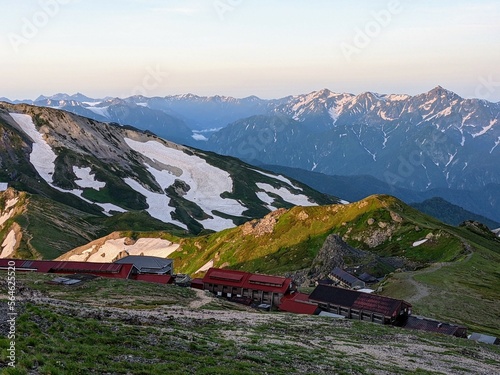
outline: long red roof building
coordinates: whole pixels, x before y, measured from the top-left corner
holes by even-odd
[[[220,296],[233,297],[231,296],[248,297],[256,302],[265,303],[276,306],[280,304],[281,298],[296,289],[291,278],[250,273],[242,271],[225,269],[210,268],[205,275],[203,279],[204,289],[212,292]]]

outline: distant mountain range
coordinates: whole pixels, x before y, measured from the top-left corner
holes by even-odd
[[[178,143],[237,157],[255,165],[262,164],[290,167],[337,176],[372,176],[379,181],[374,185],[388,187],[393,191],[404,191],[409,193],[397,195],[408,202],[421,201],[437,195],[478,214],[500,221],[498,189],[500,185],[500,125],[500,104],[478,99],[464,99],[452,92],[438,86],[428,92],[414,96],[397,94],[383,95],[368,92],[357,95],[333,92],[325,89],[307,94],[267,100],[253,96],[241,99],[221,96],[203,97],[190,94],[148,98],[141,96],[93,99],[82,94],[68,95],[41,96],[31,103],[61,109],[102,121],[134,126]],[[388,192],[365,189],[370,194]]]

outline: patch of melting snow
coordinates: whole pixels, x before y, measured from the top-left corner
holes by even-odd
[[[91,175],[91,168],[89,167],[84,168],[80,168],[76,166],[73,166],[73,171],[79,180],[74,180],[77,185],[83,188],[92,188],[98,190],[105,187],[106,183],[95,180],[95,175]]]
[[[211,260],[197,270],[195,273],[208,271],[208,269],[212,268],[214,264],[214,262],[215,261]]]
[[[10,209],[18,202],[18,197],[11,199],[6,202],[4,210],[1,216],[0,217],[0,228],[2,227],[7,220],[11,218],[14,212],[14,211]]]
[[[1,246],[2,246],[2,250],[0,256],[0,258],[8,258],[13,254],[15,250],[16,240],[15,231],[12,229],[5,238]]]
[[[30,154],[30,162],[35,168],[40,176],[48,183],[52,186],[53,178],[52,178],[55,168],[55,161],[57,156],[49,145],[45,140],[42,135],[36,128],[30,115],[14,113],[10,113],[10,115],[26,134],[33,140],[32,151]]]
[[[494,145],[490,151],[489,153],[491,154],[494,150],[500,143],[500,135],[497,140],[496,140]]]
[[[213,211],[219,211],[225,214],[233,216],[242,216],[247,209],[244,205],[235,199],[227,198],[221,198],[223,193],[233,191],[233,182],[229,173],[211,165],[207,161],[196,155],[189,155],[181,150],[175,149],[167,146],[157,141],[138,142],[128,138],[125,138],[126,143],[134,150],[153,160],[158,161],[166,165],[171,165],[182,170],[182,175],[176,178],[181,180],[191,187],[186,193],[183,198],[195,203],[206,213],[214,216],[214,218],[200,221],[205,228],[216,230],[226,229],[235,226],[232,220],[222,218],[214,214]],[[170,187],[157,182],[161,184],[163,189]]]
[[[417,247],[428,241],[427,237],[426,239],[421,240],[417,241],[415,241],[412,245],[413,247]]]
[[[249,169],[251,170],[258,173],[268,177],[282,181],[296,189],[302,191],[302,188],[299,187],[295,185],[287,178],[281,175],[276,175],[253,169]]]
[[[102,116],[106,118],[109,118],[109,115],[108,110],[109,106],[101,107],[90,106],[88,107],[83,107],[89,110],[98,115]]]
[[[257,197],[263,202],[266,203],[267,208],[271,210],[272,211],[276,210],[277,208],[271,205],[273,204],[275,199],[272,197],[266,192],[256,192]]]
[[[482,130],[476,133],[472,134],[472,137],[475,138],[482,135],[486,134],[497,122],[497,119],[495,119],[490,121],[489,125],[486,126],[482,128]]]
[[[284,200],[292,204],[299,206],[314,206],[317,204],[309,201],[307,196],[301,194],[297,195],[293,194],[287,189],[283,187],[276,188],[268,184],[262,183],[256,183],[257,187],[262,190],[266,192],[275,194],[279,196]]]
[[[118,238],[120,239],[108,240],[102,245],[98,249],[95,253],[90,254],[97,247],[94,245],[90,248],[83,251],[81,255],[85,254],[86,258],[85,261],[92,262],[112,262],[120,253],[125,252],[131,255],[138,255],[153,256],[165,258],[178,249],[180,245],[167,240],[155,238],[141,238],[131,245],[125,245],[125,238]],[[78,255],[75,254],[70,257],[70,260],[76,260]]]
[[[130,186],[134,190],[146,197],[146,201],[149,207],[146,210],[151,216],[164,222],[168,223],[172,223],[181,227],[187,230],[187,226],[183,223],[172,218],[171,214],[175,211],[174,207],[169,206],[170,198],[165,194],[156,193],[148,190],[139,183],[131,178],[125,178],[124,180],[126,184]]]

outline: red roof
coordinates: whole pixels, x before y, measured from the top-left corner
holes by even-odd
[[[359,296],[351,307],[359,310],[370,311],[381,313],[387,316],[397,316],[397,313],[400,309],[403,301],[389,298],[380,298],[381,296],[364,293],[359,295]]]
[[[8,267],[9,262],[14,261],[16,270],[23,271],[21,270],[48,273],[73,273],[92,274],[105,277],[116,278],[128,278],[132,270],[133,264],[98,263],[88,262],[56,261],[42,260],[3,259],[0,259],[0,269],[4,269]]]
[[[276,276],[264,275],[248,273],[243,271],[224,269],[210,268],[205,275],[203,279],[203,283],[213,284],[256,290],[261,290],[267,292],[281,293],[284,294],[289,288],[292,282],[291,278],[287,278]]]
[[[132,277],[136,280],[154,283],[167,284],[172,284],[174,280],[172,276],[163,274],[164,275],[152,274],[139,274]]]
[[[279,306],[279,310],[292,313],[301,314],[314,315],[319,305],[309,302],[309,297],[307,294],[299,293],[294,293],[294,294],[283,297]]]
[[[432,320],[430,319],[409,316],[407,320],[403,326],[404,328],[420,330],[445,334],[452,335],[459,337],[466,337],[466,333],[467,329],[464,327]]]
[[[353,290],[319,284],[310,295],[310,299],[314,301],[331,303],[332,304],[370,312],[382,314],[386,317],[396,317],[398,313],[406,308],[410,308],[412,305],[404,301],[383,296],[365,293]]]

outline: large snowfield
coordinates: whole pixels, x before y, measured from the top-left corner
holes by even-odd
[[[166,240],[155,238],[141,238],[131,245],[125,245],[125,238],[108,240],[96,249],[97,245],[93,245],[87,249],[83,250],[80,254],[71,255],[68,260],[73,261],[104,262],[111,262],[117,259],[118,255],[123,252],[125,252],[129,255],[136,255],[153,256],[165,258],[169,256],[173,252],[178,249],[179,245]]]
[[[154,161],[182,170],[181,176],[177,176],[167,170],[158,170],[150,166],[148,168],[162,188],[165,189],[172,185],[177,179],[186,183],[190,188],[183,198],[195,203],[205,212],[214,218],[199,221],[205,228],[218,231],[235,226],[232,220],[225,219],[213,214],[214,210],[233,216],[241,216],[247,208],[236,200],[221,197],[222,192],[233,192],[233,181],[228,173],[209,164],[203,159],[195,155],[189,155],[181,150],[168,147],[157,141],[139,142],[125,137],[126,143],[134,150]],[[155,209],[150,203],[154,199],[159,199],[158,194],[149,192],[148,201],[151,216]],[[137,191],[137,182],[134,188],[129,178],[126,182]],[[144,188],[141,189],[140,194],[144,194]]]
[[[10,115],[27,135],[33,140],[32,150],[30,157],[30,162],[35,168],[41,177],[52,187],[60,191],[73,194],[90,203],[96,204],[103,208],[108,215],[110,211],[124,212],[125,210],[115,205],[107,203],[103,204],[93,202],[82,197],[83,190],[76,189],[70,190],[65,190],[58,187],[53,184],[53,176],[55,169],[55,161],[57,156],[44,138],[42,133],[37,130],[30,115],[10,113]],[[75,181],[80,187],[87,188],[93,188],[98,189],[106,185],[101,182],[95,181],[94,177],[90,173],[90,168],[85,168],[73,167],[73,170],[79,179]]]

